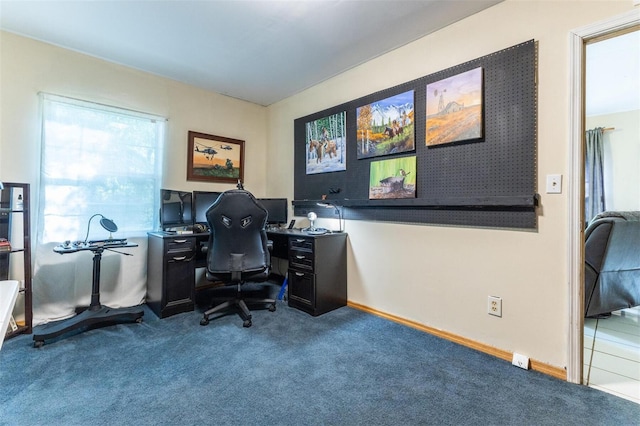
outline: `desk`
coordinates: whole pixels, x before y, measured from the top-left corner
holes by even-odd
[[[321,235],[312,235],[300,230],[278,229],[267,230],[267,236],[273,243],[272,256],[289,260],[288,279],[288,305],[315,316],[346,305],[347,294],[346,251],[346,233],[329,233]],[[147,304],[161,319],[182,312],[193,311],[195,306],[195,268],[206,266],[206,255],[201,248],[208,243],[209,233],[189,234],[176,234],[164,232],[150,232],[148,235]]]
[[[45,340],[54,338],[73,330],[86,327],[86,329],[109,325],[121,322],[141,322],[144,311],[142,307],[111,308],[100,304],[100,269],[102,254],[105,250],[115,251],[120,249],[136,247],[139,245],[132,243],[112,244],[107,241],[102,242],[71,245],[59,245],[54,248],[54,252],[61,254],[66,254],[84,251],[90,251],[94,253],[91,303],[87,309],[73,317],[45,325],[33,334],[34,346],[41,347]]]

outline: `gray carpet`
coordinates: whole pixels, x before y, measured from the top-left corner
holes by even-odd
[[[148,309],[141,324],[124,324],[93,330],[33,348],[30,334],[7,340],[0,352],[0,424],[5,425],[277,425],[637,425],[640,419],[640,405],[582,386],[570,384],[539,373],[518,369],[509,363],[358,310],[346,307],[315,318],[279,302],[277,312],[254,311],[253,327],[244,330],[239,316],[229,315],[211,321],[208,326],[199,326],[199,311],[159,319]]]

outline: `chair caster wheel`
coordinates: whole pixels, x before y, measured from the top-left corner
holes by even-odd
[[[201,318],[200,325],[205,326],[209,324],[209,319],[207,318],[203,318],[202,320]]]
[[[276,310],[276,306],[275,304],[271,304],[268,306],[268,310],[271,312],[277,311]]]
[[[243,323],[243,327],[247,328],[252,326],[252,321],[250,320],[245,320]]]
[[[43,346],[44,344],[44,340],[38,340],[34,341],[34,346],[35,348],[39,348]]]

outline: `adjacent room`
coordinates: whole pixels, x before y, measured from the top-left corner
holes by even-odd
[[[640,415],[640,178],[640,103],[638,87],[640,8],[639,0],[235,1],[0,1],[0,378],[0,417],[9,424],[197,424],[585,424],[633,424]]]

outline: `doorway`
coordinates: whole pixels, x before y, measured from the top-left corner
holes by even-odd
[[[568,188],[569,214],[569,247],[570,257],[569,274],[571,294],[568,362],[567,369],[567,378],[570,382],[587,384],[588,377],[583,377],[583,341],[589,342],[590,336],[584,337],[583,303],[584,297],[583,285],[584,257],[584,229],[586,224],[584,217],[584,150],[583,143],[587,120],[585,102],[587,96],[583,90],[585,86],[585,66],[588,53],[588,44],[599,42],[637,30],[640,23],[640,13],[634,10],[626,14],[576,30],[571,35],[571,90],[571,117],[570,134],[571,138],[570,157],[570,179]],[[588,353],[586,358],[590,358],[592,354]],[[591,361],[584,358],[585,362]]]
[[[600,199],[603,203],[601,210],[610,214],[623,215],[640,210],[640,31],[637,27],[585,41],[585,128],[590,132],[592,141],[601,135],[602,149],[602,185],[591,185],[585,181],[585,198]],[[583,384],[640,403],[640,307],[618,310],[584,320],[584,351]],[[603,188],[603,194],[590,194],[590,188]],[[586,224],[593,220],[588,213],[585,217]],[[592,314],[597,305],[593,303],[590,307]],[[591,175],[585,170],[585,176]]]

